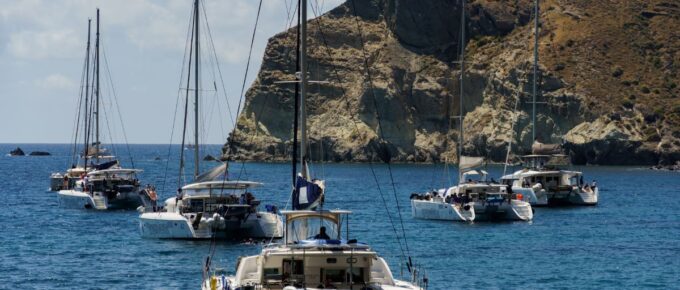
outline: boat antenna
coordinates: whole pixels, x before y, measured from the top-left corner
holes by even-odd
[[[194,130],[194,142],[195,146],[194,151],[194,179],[195,181],[199,174],[199,166],[200,164],[199,155],[199,110],[199,55],[200,51],[199,46],[199,0],[195,0],[194,9],[194,30],[195,38],[194,36],[195,50],[195,63],[194,67],[195,71],[194,79],[195,77],[194,106],[195,127]]]
[[[91,39],[91,19],[88,19],[88,33],[86,49],[87,50],[86,57],[86,72],[85,91],[84,120],[84,148],[84,169],[87,170],[87,165],[89,149],[88,129],[89,121],[89,116],[88,103],[90,90],[89,89],[89,72],[90,67],[89,63],[90,59]]]
[[[100,33],[99,31],[100,23],[100,19],[99,8],[97,8],[96,17],[96,41],[95,46],[96,48],[95,53],[96,67],[95,65],[96,79],[96,84],[95,93],[96,103],[95,118],[96,125],[95,130],[96,134],[95,145],[95,157],[97,164],[99,163],[100,137],[99,111],[100,109],[100,82],[99,59],[100,61],[99,54]]]

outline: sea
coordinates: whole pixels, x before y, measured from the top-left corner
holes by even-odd
[[[456,167],[428,164],[338,164],[313,164],[313,175],[326,180],[326,209],[340,208],[353,211],[349,221],[350,237],[369,245],[387,260],[395,277],[409,280],[403,257],[411,257],[413,263],[429,280],[428,289],[567,289],[680,288],[680,172],[655,171],[642,167],[577,166],[573,169],[584,171],[586,182],[596,181],[601,190],[597,207],[535,208],[534,220],[530,222],[481,222],[469,223],[413,219],[408,196],[414,193],[455,184]],[[101,212],[60,208],[56,193],[48,191],[50,173],[67,169],[72,162],[72,144],[0,144],[0,232],[0,289],[198,289],[201,283],[203,264],[210,251],[211,241],[166,240],[140,238],[138,215],[136,211]],[[176,145],[114,145],[114,149],[123,165],[143,169],[140,179],[143,184],[155,184],[161,198],[173,197],[177,186],[192,178],[179,176],[179,155],[182,148]],[[249,163],[231,162],[229,168],[229,178],[258,181],[265,185],[254,193],[263,203],[285,208],[288,203],[291,185],[291,165],[287,163]],[[217,241],[212,263],[232,274],[238,257],[260,253],[263,241]],[[5,154],[18,146],[26,152],[47,150],[52,156],[11,157]],[[199,154],[218,156],[220,146],[203,146]],[[498,180],[503,170],[502,166],[490,166],[486,169]],[[202,162],[203,170],[218,164],[213,162]],[[185,150],[190,159],[194,151]]]

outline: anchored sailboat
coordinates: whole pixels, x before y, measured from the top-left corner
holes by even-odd
[[[58,190],[59,201],[61,206],[69,208],[93,208],[98,210],[115,209],[134,209],[143,204],[145,196],[139,193],[139,182],[136,175],[142,170],[122,168],[115,156],[109,154],[107,149],[102,147],[100,139],[100,100],[101,96],[100,77],[100,54],[99,9],[97,9],[95,45],[93,67],[94,77],[90,85],[90,26],[91,20],[88,20],[88,36],[84,75],[85,83],[81,92],[81,100],[83,116],[82,121],[84,144],[80,159],[77,155],[78,129],[75,134],[73,156],[74,164],[64,173],[54,173],[51,177],[51,190]],[[80,116],[76,124],[80,126]],[[95,137],[92,143],[90,137]]]
[[[534,50],[533,73],[532,114],[532,138],[534,142],[531,149],[532,153],[521,157],[524,168],[513,173],[502,177],[502,183],[512,187],[512,191],[523,195],[524,199],[535,206],[578,205],[594,205],[598,204],[599,188],[596,184],[589,185],[583,182],[583,175],[581,171],[564,170],[560,168],[567,156],[563,154],[560,144],[542,144],[536,136],[536,117],[538,58],[539,12],[539,2],[535,0],[534,13]]]
[[[142,237],[153,238],[193,239],[222,238],[280,238],[283,232],[281,219],[273,207],[266,211],[258,211],[259,202],[252,193],[252,190],[263,185],[257,182],[236,180],[227,180],[227,163],[223,163],[203,174],[199,174],[200,162],[199,153],[200,149],[199,136],[199,99],[200,83],[199,78],[200,52],[199,33],[201,8],[199,0],[194,0],[193,25],[188,70],[194,69],[194,101],[194,126],[193,155],[194,163],[193,182],[179,187],[176,197],[167,198],[163,207],[158,208],[149,206],[140,209],[140,229]],[[180,149],[180,170],[177,183],[181,184],[184,170],[184,134],[188,125],[186,119],[188,112],[190,78],[188,76],[187,83],[185,110],[184,114],[185,118],[182,143]],[[193,55],[193,64],[190,62]]]
[[[459,104],[460,109],[459,120],[459,129],[457,149],[458,155],[458,185],[446,189],[442,189],[423,194],[413,194],[411,198],[412,214],[415,218],[428,219],[464,221],[470,222],[477,220],[513,220],[528,221],[533,218],[533,212],[530,204],[522,200],[522,196],[508,191],[505,185],[492,183],[487,180],[487,172],[478,168],[483,162],[483,158],[463,156],[463,106],[465,63],[465,1],[461,0],[461,40],[460,60],[461,66]]]
[[[406,289],[413,290],[422,288],[408,282],[396,280],[385,260],[369,247],[349,237],[349,210],[322,210],[323,183],[310,178],[306,162],[307,136],[305,120],[305,101],[308,82],[306,75],[307,71],[306,56],[307,16],[307,0],[301,0],[298,33],[300,39],[299,50],[299,97],[295,110],[299,112],[300,136],[300,157],[302,173],[297,174],[293,165],[294,178],[293,201],[293,211],[281,211],[285,218],[285,231],[282,243],[268,245],[257,255],[238,258],[236,273],[230,276],[220,270],[211,269],[211,257],[207,258],[202,289],[324,289]],[[345,237],[343,240],[343,224],[345,224]]]

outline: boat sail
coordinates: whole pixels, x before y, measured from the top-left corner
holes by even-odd
[[[532,138],[533,142],[530,155],[521,156],[523,168],[511,174],[505,175],[501,179],[504,184],[511,187],[512,191],[523,195],[525,200],[536,206],[583,205],[594,205],[598,204],[599,188],[596,184],[586,184],[583,180],[583,173],[579,171],[565,170],[560,168],[567,156],[563,154],[561,146],[557,144],[542,144],[536,134],[537,75],[538,71],[538,46],[539,24],[539,1],[534,0],[534,47],[532,97]]]
[[[446,189],[442,189],[423,194],[413,194],[411,198],[412,214],[414,218],[427,219],[463,221],[469,222],[483,220],[510,220],[529,221],[533,219],[533,211],[530,204],[522,200],[522,196],[508,191],[505,185],[493,183],[487,180],[488,173],[478,168],[483,164],[484,159],[480,157],[463,156],[463,124],[464,116],[463,112],[465,61],[465,0],[461,0],[461,19],[460,60],[461,66],[459,104],[459,130],[457,146],[458,164],[458,185]]]
[[[257,211],[260,204],[251,191],[263,185],[257,182],[237,180],[228,180],[228,163],[223,163],[204,173],[199,175],[200,164],[199,121],[200,123],[199,101],[200,83],[199,79],[200,51],[199,35],[201,5],[199,0],[195,0],[193,6],[192,32],[188,66],[189,76],[193,67],[194,88],[193,86],[194,120],[193,160],[194,158],[193,182],[178,188],[177,196],[166,199],[164,206],[159,208],[152,206],[140,208],[140,229],[142,237],[149,238],[180,239],[197,239],[220,238],[232,239],[241,238],[280,238],[283,232],[281,219],[274,206],[265,211]],[[185,136],[190,98],[189,89],[191,79],[187,76],[187,83],[184,126],[180,151],[180,170],[177,181],[181,186],[184,173],[184,154]]]
[[[90,85],[90,49],[91,20],[88,19],[88,32],[84,75],[85,83],[81,92],[81,104],[80,109],[83,113],[83,133],[82,137],[84,141],[81,158],[77,158],[78,129],[76,128],[73,151],[73,165],[64,173],[54,173],[51,177],[51,190],[58,190],[58,197],[61,206],[68,208],[91,208],[99,210],[114,209],[134,209],[143,204],[146,197],[138,193],[140,184],[136,175],[142,170],[131,168],[124,168],[120,166],[119,161],[104,148],[100,140],[100,117],[101,99],[100,72],[100,36],[99,29],[100,25],[99,9],[97,9],[96,20],[96,33],[93,64],[92,69],[93,77]],[[80,126],[80,115],[76,124]],[[93,136],[94,141],[90,141]]]
[[[300,157],[302,173],[296,174],[292,196],[293,202],[293,210],[281,212],[285,216],[284,238],[282,242],[265,246],[260,254],[239,258],[235,275],[228,276],[221,270],[211,270],[210,257],[206,260],[202,289],[325,289],[398,289],[423,290],[420,286],[395,279],[386,261],[368,246],[349,237],[349,210],[321,210],[323,194],[323,183],[310,178],[306,162],[307,158],[306,154],[307,134],[305,120],[305,100],[308,81],[306,77],[306,54],[307,50],[306,39],[307,0],[301,0],[298,26],[300,39],[298,59],[300,72],[298,105],[294,109],[299,112],[300,134]],[[345,227],[343,238],[343,223]],[[296,117],[293,123],[298,122]]]

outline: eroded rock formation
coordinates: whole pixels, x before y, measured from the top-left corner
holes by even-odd
[[[459,82],[460,8],[458,1],[369,0],[348,2],[309,22],[309,79],[331,81],[311,86],[307,102],[312,159],[334,161],[361,161],[387,159],[404,162],[436,162],[456,159],[457,120],[449,117],[458,115]],[[592,1],[542,0],[539,42],[540,62],[537,134],[542,142],[564,142],[574,162],[580,164],[673,164],[680,159],[680,103],[677,73],[680,60],[680,6],[672,1],[625,1],[615,4]],[[503,1],[474,0],[467,5],[467,49],[464,101],[464,151],[468,154],[486,156],[494,160],[504,160],[508,140],[514,140],[514,154],[524,154],[531,146],[531,70],[533,43],[532,0]],[[245,106],[224,150],[228,158],[269,161],[289,159],[291,150],[294,86],[274,83],[280,80],[292,80],[295,66],[295,28],[272,36],[269,41],[258,77],[247,93]]]

